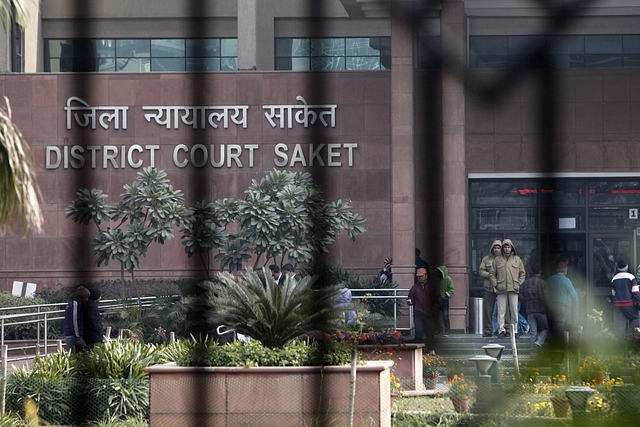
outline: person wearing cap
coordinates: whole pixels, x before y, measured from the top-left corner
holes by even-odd
[[[97,303],[102,299],[101,292],[98,288],[92,288],[90,291],[90,296],[88,301],[83,307],[84,311],[83,315],[84,325],[84,333],[83,337],[86,344],[87,348],[92,349],[95,345],[103,342],[103,327]]]
[[[86,343],[84,340],[84,312],[83,307],[87,302],[90,296],[90,292],[85,286],[79,286],[76,290],[74,299],[70,300],[65,309],[64,328],[65,339],[67,350],[83,351],[86,347]]]
[[[523,261],[517,254],[515,247],[510,239],[504,239],[502,243],[501,256],[495,258],[490,270],[490,276],[491,286],[496,290],[498,305],[498,338],[505,338],[507,334],[505,327],[505,315],[508,303],[510,310],[510,317],[513,323],[517,325],[518,319],[518,298],[520,286],[524,281],[526,277],[526,273]]]
[[[549,296],[549,304],[550,330],[552,336],[561,340],[566,329],[566,324],[570,308],[569,307],[570,302],[573,303],[574,310],[578,305],[578,297],[571,280],[567,277],[568,267],[565,262],[559,262],[557,266],[557,273],[547,279],[547,283]]]
[[[439,334],[441,330],[443,337],[449,337],[450,333],[449,305],[450,299],[453,295],[455,290],[454,281],[448,274],[448,268],[444,265],[442,265],[437,268],[438,286],[442,300],[442,304],[441,313],[437,315],[437,321],[436,328]],[[442,318],[442,327],[440,324],[440,318]]]
[[[390,284],[392,281],[391,264],[392,266],[392,258],[388,257],[385,257],[383,263],[383,268],[379,273],[379,277],[382,282],[387,282]]]
[[[426,268],[418,268],[416,275],[416,282],[409,291],[407,302],[408,305],[413,306],[413,316],[415,331],[414,342],[424,342],[426,351],[430,353],[435,353],[435,321],[436,317],[440,312],[442,305],[442,300],[439,289],[435,284],[428,280],[428,274]]]
[[[491,337],[494,329],[492,322],[497,295],[495,288],[491,283],[490,276],[490,271],[494,261],[497,257],[501,256],[502,245],[502,241],[498,239],[495,239],[492,244],[488,254],[482,260],[478,269],[478,275],[484,279],[483,317],[483,337]],[[505,318],[506,324],[509,324],[509,318]]]
[[[619,260],[616,267],[617,273],[612,279],[611,283],[614,300],[614,330],[616,334],[621,337],[626,333],[627,321],[629,324],[629,331],[634,331],[639,325],[639,318],[638,309],[640,309],[640,289],[636,277],[632,274],[628,272],[628,266],[625,261]]]

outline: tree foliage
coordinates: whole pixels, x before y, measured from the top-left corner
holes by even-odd
[[[110,260],[118,260],[121,264],[121,280],[124,288],[124,269],[130,272],[133,278],[134,269],[138,267],[145,256],[150,245],[155,242],[162,244],[173,237],[173,225],[181,226],[185,210],[183,196],[180,190],[174,190],[167,177],[166,172],[148,166],[136,175],[138,176],[131,185],[125,185],[121,201],[116,205],[108,205],[105,200],[109,197],[98,189],[82,189],[76,193],[77,197],[66,210],[66,216],[76,222],[86,225],[92,222],[97,226],[98,231],[90,244],[98,266],[108,265]]]
[[[198,255],[209,278],[212,249],[218,251],[214,258],[219,262],[222,269],[227,268],[231,271],[240,271],[253,255],[255,268],[266,265],[270,261],[283,263],[286,258],[296,263],[313,261],[315,253],[328,252],[328,246],[335,242],[339,234],[344,231],[351,240],[365,231],[365,219],[352,211],[350,206],[341,200],[325,203],[318,186],[313,184],[311,174],[304,172],[293,172],[274,169],[259,182],[254,180],[243,197],[224,199],[211,203],[203,200],[190,209],[184,223],[182,242],[189,257]]]

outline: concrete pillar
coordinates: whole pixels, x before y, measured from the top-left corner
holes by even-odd
[[[270,6],[271,2],[263,0],[238,0],[238,20],[237,24],[238,32],[238,70],[274,70],[274,65],[273,52],[275,52],[273,7]]]
[[[466,158],[465,141],[465,94],[463,77],[465,69],[466,31],[463,0],[442,0],[441,35],[443,55],[442,99],[443,123],[442,131],[443,141],[443,180],[444,210],[443,214],[444,226],[444,261],[456,286],[456,291],[450,303],[451,329],[466,329],[468,314],[469,291],[468,218]]]
[[[238,0],[238,21],[237,25],[238,31],[238,70],[255,69],[257,62],[257,22],[258,0]]]
[[[414,93],[413,23],[401,11],[411,10],[412,4],[411,0],[397,0],[392,2],[391,35],[392,48],[391,86],[391,121],[392,215],[392,250],[394,264],[393,268],[394,280],[398,282],[400,288],[409,289],[414,284],[415,264],[415,183],[413,138],[414,134]]]

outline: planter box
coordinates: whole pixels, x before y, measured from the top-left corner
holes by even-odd
[[[346,425],[348,418],[350,379],[350,366],[306,367],[258,367],[254,368],[208,367],[182,367],[169,364],[150,367],[145,369],[150,375],[150,427],[173,426],[255,426],[265,427],[298,426],[302,427]],[[354,426],[370,426],[391,427],[390,401],[390,369],[394,364],[390,361],[376,361],[357,366]]]
[[[381,360],[386,359],[395,362],[393,370],[394,375],[400,379],[402,386],[404,390],[414,390],[418,391],[423,390],[423,364],[422,360],[424,344],[412,343],[407,344],[392,344],[379,346],[371,345],[367,345],[357,346],[362,360]]]

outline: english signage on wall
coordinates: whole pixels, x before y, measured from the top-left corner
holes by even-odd
[[[47,169],[70,169],[95,168],[110,169],[139,168],[147,166],[156,167],[160,144],[128,145],[75,145],[67,146],[47,145],[45,155]],[[170,129],[179,129],[182,125],[197,129],[227,129],[231,124],[247,129],[249,105],[223,105],[219,106],[144,106],[140,108],[146,122]],[[256,153],[260,148],[260,144],[195,144],[190,147],[185,144],[173,145],[173,163],[177,168],[194,167],[229,168],[233,166],[253,168]],[[305,144],[297,143],[292,148],[281,142],[273,147],[274,163],[277,167],[312,166],[329,167],[353,166],[354,150],[358,148],[358,143]],[[298,104],[284,105],[263,105],[264,118],[272,128],[291,129],[295,126],[309,127],[319,124],[327,128],[335,128],[337,104],[309,105],[302,96],[296,96]],[[66,113],[66,127],[69,131],[75,126],[86,129],[96,130],[99,126],[106,130],[127,130],[130,106],[92,106],[80,98],[73,96],[68,98],[64,109]]]

